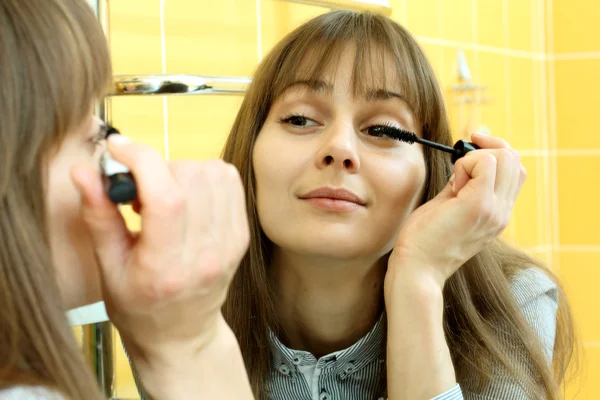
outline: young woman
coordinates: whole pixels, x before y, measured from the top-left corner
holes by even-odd
[[[498,399],[561,399],[560,387],[573,349],[573,335],[568,304],[556,279],[546,267],[499,239],[526,174],[516,152],[500,139],[473,134],[472,140],[480,147],[452,165],[448,154],[416,144],[406,144],[381,135],[381,125],[408,130],[423,138],[452,146],[453,142],[440,90],[432,69],[414,38],[405,30],[387,17],[349,11],[336,11],[311,19],[284,38],[259,65],[224,149],[224,159],[238,167],[245,187],[251,234],[251,246],[234,279],[223,312],[239,341],[256,398],[274,399]]]
[[[98,167],[100,154],[105,150],[106,126],[92,115],[93,103],[102,97],[112,80],[107,44],[93,12],[84,0],[1,0],[0,9],[0,213],[0,399],[48,398],[97,399],[101,397],[91,371],[86,367],[66,319],[66,310],[100,300],[102,293],[110,317],[122,335],[147,391],[156,399],[231,398],[252,398],[238,344],[220,312],[231,277],[247,248],[249,236],[241,182],[235,168],[220,161],[207,163],[185,162],[165,164],[157,151],[112,134],[108,149],[114,157],[130,168],[137,181],[143,230],[136,234],[129,233],[116,206],[107,199]]]

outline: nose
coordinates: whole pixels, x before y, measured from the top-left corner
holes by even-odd
[[[340,126],[338,127],[332,126],[329,130],[322,133],[323,142],[316,155],[316,160],[317,167],[321,169],[328,167],[340,168],[345,170],[349,173],[357,173],[360,168],[360,162],[357,149],[357,138],[353,128],[348,126]]]

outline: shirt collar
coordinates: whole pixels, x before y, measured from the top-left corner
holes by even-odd
[[[272,353],[273,365],[275,369],[280,370],[284,364],[288,371],[293,371],[298,366],[312,365],[316,364],[323,369],[336,369],[336,373],[342,379],[352,373],[361,369],[379,357],[381,363],[384,361],[383,347],[383,341],[385,337],[386,325],[386,320],[385,313],[382,313],[373,328],[369,332],[350,347],[323,356],[317,360],[310,352],[306,351],[290,349],[282,343],[271,329],[269,329],[270,344]]]

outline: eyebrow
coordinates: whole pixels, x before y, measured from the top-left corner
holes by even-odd
[[[329,94],[333,91],[333,84],[322,80],[296,80],[289,85],[282,91],[284,92],[291,90],[297,87],[301,87],[313,92],[325,92]],[[399,99],[409,104],[406,98],[399,93],[379,88],[380,89],[368,88],[364,95],[364,99],[369,102],[381,100],[387,100],[395,98]]]

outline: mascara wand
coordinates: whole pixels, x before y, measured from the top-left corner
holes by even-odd
[[[435,142],[420,138],[415,134],[398,128],[385,126],[379,126],[378,129],[381,129],[380,135],[389,137],[409,144],[418,143],[451,154],[451,162],[453,164],[469,152],[475,150],[479,149],[479,147],[473,143],[463,140],[457,141],[453,147],[451,147]]]

